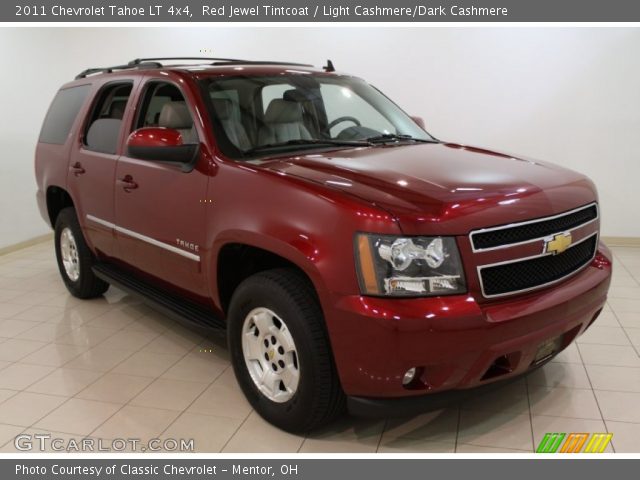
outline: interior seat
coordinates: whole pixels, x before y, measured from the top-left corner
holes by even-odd
[[[182,135],[183,143],[188,144],[197,143],[198,140],[193,121],[185,101],[170,101],[163,105],[158,121],[158,126],[178,130]]]
[[[303,122],[303,112],[302,107],[299,103],[281,99],[274,99],[269,104],[264,117],[264,126],[259,130],[258,141],[260,145],[282,143],[293,140],[304,140],[313,138]]]
[[[246,130],[240,120],[233,115],[233,105],[231,100],[227,99],[212,99],[214,110],[229,140],[239,149],[244,151],[249,150],[252,146]]]
[[[111,104],[109,113],[108,118],[117,119],[123,119],[127,103],[127,100],[114,100]]]

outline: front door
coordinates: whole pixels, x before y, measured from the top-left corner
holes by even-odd
[[[202,269],[201,255],[205,239],[205,202],[208,180],[208,164],[205,158],[199,158],[193,171],[185,172],[180,164],[129,158],[125,152],[118,161],[115,177],[115,193],[116,239],[119,258],[134,269],[152,277],[160,283],[203,298],[207,296],[206,276]],[[199,143],[199,136],[193,121],[195,117],[188,100],[177,85],[163,80],[149,79],[143,87],[132,129],[154,126],[179,130],[185,143]]]

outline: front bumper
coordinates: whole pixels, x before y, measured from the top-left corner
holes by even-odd
[[[561,337],[560,349],[565,348],[595,320],[605,303],[611,275],[611,256],[605,246],[601,245],[595,258],[589,266],[569,279],[553,287],[502,301],[479,302],[471,295],[413,299],[389,299],[358,296],[338,297],[327,315],[328,326],[337,367],[343,388],[353,409],[366,411],[378,405],[385,406],[390,399],[398,399],[398,409],[410,408],[408,397],[430,397],[434,394],[454,390],[466,390],[519,376],[541,365],[535,359],[539,347],[544,341]],[[417,379],[406,387],[401,384],[405,371],[415,367],[420,371]],[[450,401],[463,393],[449,393]],[[432,400],[410,399],[413,404]]]

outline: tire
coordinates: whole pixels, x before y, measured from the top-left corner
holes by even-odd
[[[322,312],[312,287],[303,275],[292,269],[275,269],[256,274],[243,281],[236,289],[231,299],[228,321],[228,343],[233,367],[240,386],[251,405],[263,418],[283,430],[294,433],[305,433],[327,424],[343,413],[345,409],[345,397],[340,385],[331,350]],[[274,397],[269,389],[263,391],[251,375],[262,370],[258,366],[258,361],[245,359],[245,349],[250,350],[244,342],[254,342],[253,335],[260,340],[257,345],[275,348],[274,352],[287,345],[286,335],[287,331],[294,342],[294,355],[287,350],[282,357],[269,357],[271,350],[262,352],[266,363],[274,369],[281,367],[281,378],[293,378],[297,366],[298,379],[294,394],[282,380]],[[273,338],[263,332],[255,333],[270,317],[278,335],[283,336],[274,343]],[[288,370],[285,376],[283,363],[275,364],[283,360]],[[268,346],[264,343],[265,339],[273,344]]]
[[[94,275],[92,267],[95,263],[95,258],[86,243],[74,209],[69,207],[62,210],[57,216],[55,226],[55,250],[59,271],[67,289],[74,297],[85,299],[99,297],[108,290],[109,284]]]

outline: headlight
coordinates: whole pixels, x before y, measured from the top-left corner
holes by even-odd
[[[432,296],[465,293],[466,287],[463,270],[455,239],[451,237],[402,237],[372,234],[357,234],[355,241],[356,261],[361,292],[367,295],[390,296]]]

